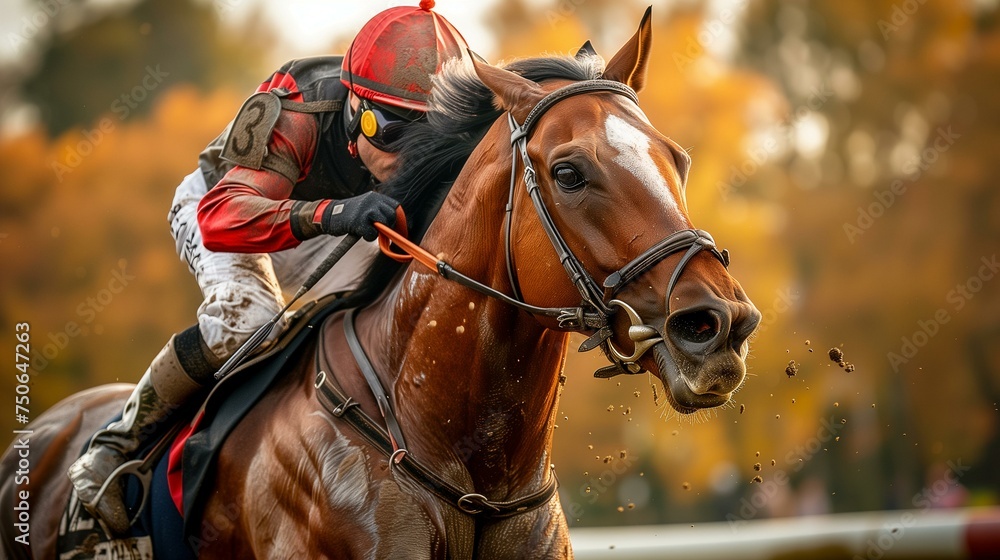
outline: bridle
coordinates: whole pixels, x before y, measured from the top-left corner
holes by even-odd
[[[382,234],[380,240],[383,252],[399,260],[408,260],[410,256],[391,253],[388,248],[390,239],[416,258],[414,251],[423,251],[421,262],[438,272],[443,277],[532,314],[556,319],[559,329],[572,332],[595,331],[578,349],[584,353],[600,346],[612,362],[611,366],[599,369],[594,376],[609,377],[620,374],[634,374],[643,371],[637,361],[644,353],[662,340],[655,328],[644,324],[633,308],[615,297],[624,287],[670,255],[686,251],[674,269],[667,286],[666,303],[669,314],[670,296],[684,269],[694,256],[706,249],[728,269],[730,253],[718,250],[709,232],[697,229],[680,230],[664,238],[609,276],[599,286],[570,248],[556,226],[542,196],[535,169],[527,150],[528,138],[542,116],[557,103],[576,95],[607,92],[626,97],[638,106],[638,97],[633,89],[617,81],[596,79],[566,85],[549,93],[536,104],[520,125],[509,112],[508,121],[511,132],[512,157],[508,199],[505,211],[505,260],[513,297],[460,273],[445,261],[437,259],[380,224],[376,224]],[[569,278],[581,296],[581,305],[574,307],[540,307],[526,303],[520,294],[513,260],[511,241],[511,227],[517,176],[518,154],[524,169],[523,180],[541,224]],[[634,344],[633,353],[626,354],[618,350],[611,340],[610,319],[618,308],[624,309],[630,320],[629,337]]]
[[[509,112],[508,121],[511,131],[512,158],[508,200],[505,210],[505,260],[513,297],[462,274],[445,261],[432,256],[428,252],[382,224],[375,224],[380,231],[379,242],[384,254],[401,261],[416,259],[443,277],[532,314],[555,319],[559,329],[572,332],[595,331],[578,349],[584,353],[600,346],[613,364],[596,371],[595,376],[604,378],[622,374],[635,374],[643,371],[637,362],[644,353],[662,340],[655,328],[644,324],[633,308],[615,297],[624,287],[670,255],[686,251],[674,269],[667,286],[666,305],[669,314],[670,296],[687,264],[702,250],[707,250],[727,268],[730,260],[728,250],[718,250],[709,232],[697,229],[683,229],[668,235],[605,279],[601,286],[596,282],[570,248],[556,226],[542,196],[535,169],[527,150],[528,138],[542,116],[560,101],[581,94],[607,92],[623,96],[638,105],[638,97],[633,89],[617,81],[597,79],[562,86],[543,97],[532,109],[520,125]],[[519,292],[511,245],[511,226],[517,175],[518,154],[524,169],[523,180],[541,224],[570,280],[581,296],[581,305],[574,307],[541,307],[526,303]],[[619,307],[625,311],[630,321],[628,334],[635,347],[630,355],[622,352],[613,345],[610,319]],[[390,242],[400,246],[408,254],[402,255],[390,251]]]
[[[567,244],[555,224],[541,194],[535,170],[527,150],[528,137],[539,120],[550,108],[567,98],[586,93],[608,92],[623,96],[638,105],[638,99],[634,90],[625,84],[611,80],[598,79],[568,84],[548,94],[537,103],[519,126],[510,112],[507,117],[511,132],[512,162],[510,186],[505,223],[505,254],[508,276],[516,297],[520,301],[511,248],[511,225],[518,153],[524,169],[524,182],[541,223],[569,278],[581,295],[582,303],[573,313],[557,315],[560,328],[573,331],[596,327],[596,332],[581,345],[580,352],[602,346],[614,365],[594,373],[599,377],[608,377],[622,373],[633,374],[643,370],[636,362],[642,354],[661,340],[655,328],[643,324],[637,313],[625,302],[613,298],[629,283],[646,272],[669,255],[687,250],[673,271],[667,288],[666,303],[669,314],[670,296],[684,268],[699,251],[708,250],[728,269],[729,252],[717,250],[714,240],[708,232],[695,229],[684,229],[667,236],[605,279],[600,287]],[[635,347],[631,355],[622,354],[611,342],[610,318],[617,306],[624,309],[630,319],[629,336]]]
[[[579,94],[608,92],[623,96],[638,104],[636,93],[629,87],[617,81],[598,79],[563,86],[541,98],[520,126],[508,112],[508,121],[511,129],[512,163],[510,186],[505,219],[505,255],[507,269],[514,295],[510,296],[463,274],[408,239],[405,234],[378,223],[380,249],[388,256],[402,262],[415,259],[444,278],[532,314],[556,319],[559,329],[567,331],[596,331],[579,347],[582,352],[601,346],[614,364],[594,373],[599,377],[638,373],[643,370],[636,362],[645,352],[663,340],[655,328],[645,325],[632,307],[615,297],[624,287],[671,254],[686,250],[672,273],[667,290],[667,309],[669,314],[669,298],[684,268],[697,253],[707,250],[728,268],[728,252],[718,250],[711,236],[703,230],[684,229],[667,236],[598,284],[565,242],[542,198],[535,169],[527,152],[528,137],[543,114],[560,101]],[[467,492],[440,477],[409,454],[390,399],[359,342],[354,326],[354,310],[349,310],[344,319],[345,337],[352,353],[375,398],[386,425],[385,430],[364,413],[355,401],[340,390],[325,372],[325,359],[317,354],[317,377],[315,385],[320,402],[336,417],[345,419],[389,458],[390,468],[399,468],[440,498],[468,515],[500,518],[513,516],[542,507],[557,492],[554,475],[536,492],[511,501],[490,500],[481,494]],[[524,168],[524,182],[541,223],[569,278],[581,295],[581,305],[574,307],[541,307],[525,303],[518,290],[511,248],[511,226],[518,154]],[[628,332],[635,349],[628,355],[620,352],[611,341],[610,319],[619,307],[626,312],[631,322]],[[391,244],[398,245],[406,254],[392,252]],[[397,225],[406,223],[400,210]]]

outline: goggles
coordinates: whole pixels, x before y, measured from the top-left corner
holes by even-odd
[[[387,152],[394,152],[393,143],[400,139],[407,125],[413,121],[398,115],[381,106],[362,98],[357,112],[353,114],[353,109],[347,104],[349,120],[347,130],[350,139],[356,142],[360,134],[364,134],[366,138],[376,149]]]

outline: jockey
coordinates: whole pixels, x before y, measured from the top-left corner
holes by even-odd
[[[81,502],[118,535],[128,530],[129,522],[119,483],[108,489],[99,503],[92,503],[108,476],[167,422],[172,412],[213,383],[215,371],[262,325],[284,307],[283,285],[296,289],[346,234],[358,235],[368,242],[356,244],[313,290],[325,294],[356,289],[377,251],[374,221],[394,226],[397,202],[377,192],[378,183],[394,175],[397,158],[393,142],[407,133],[407,124],[425,115],[432,76],[448,58],[464,55],[467,45],[458,31],[441,16],[431,11],[433,0],[421,0],[419,8],[399,7],[384,10],[365,24],[344,56],[325,56],[291,61],[278,70],[247,100],[227,129],[200,154],[198,169],[180,182],[168,217],[179,254],[196,277],[205,299],[197,311],[198,323],[171,338],[155,358],[124,405],[123,417],[95,435],[87,452],[70,467],[69,476]]]

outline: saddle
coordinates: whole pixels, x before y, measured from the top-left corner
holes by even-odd
[[[123,476],[126,504],[136,517],[128,536],[110,537],[80,503],[75,494],[71,496],[60,523],[58,538],[60,560],[83,560],[93,558],[110,558],[135,560],[168,559],[195,559],[202,542],[199,513],[213,485],[212,475],[215,462],[226,438],[243,418],[264,395],[283,371],[291,358],[316,336],[323,321],[333,313],[346,307],[347,298],[331,295],[305,304],[288,320],[289,326],[279,339],[264,352],[249,359],[218,383],[194,412],[181,418],[180,423],[156,441],[149,442],[123,470],[132,476]],[[120,414],[106,423],[120,419]]]

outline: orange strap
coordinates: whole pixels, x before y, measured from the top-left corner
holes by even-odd
[[[379,231],[378,239],[379,247],[382,253],[396,261],[404,263],[415,259],[423,265],[436,272],[438,259],[421,247],[407,239],[408,234],[405,215],[400,205],[396,211],[397,218],[395,230],[381,223],[374,223],[375,228]],[[392,243],[404,251],[404,253],[393,252],[391,247]]]

